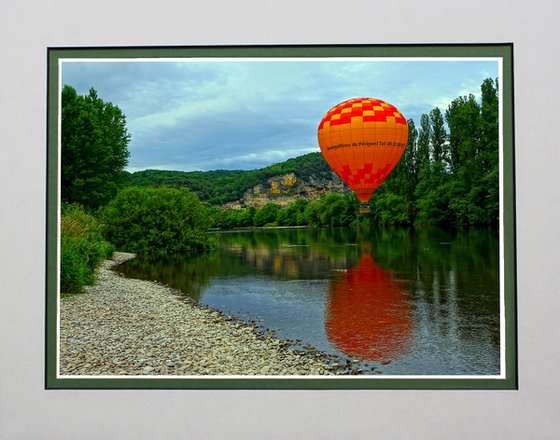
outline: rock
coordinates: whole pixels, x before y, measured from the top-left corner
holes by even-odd
[[[305,353],[305,357],[288,348],[293,341],[281,341],[274,337],[273,329],[267,329],[265,337],[258,334],[255,325],[247,325],[237,319],[187,300],[176,291],[162,284],[126,278],[111,270],[118,262],[133,257],[129,254],[115,253],[114,259],[103,263],[98,272],[96,285],[86,287],[84,294],[63,298],[60,303],[60,370],[63,375],[241,375],[274,375],[335,374],[319,355]]]

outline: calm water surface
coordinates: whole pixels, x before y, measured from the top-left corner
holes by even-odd
[[[289,229],[261,229],[216,233],[222,242],[219,250],[200,256],[178,256],[157,259],[136,258],[118,268],[130,277],[161,281],[186,293],[201,303],[275,331],[277,336],[284,339],[298,339],[328,353],[359,360],[367,373],[372,367],[386,375],[499,375],[500,364],[498,238],[495,229],[446,230],[434,228],[387,229],[377,228],[293,228]]]

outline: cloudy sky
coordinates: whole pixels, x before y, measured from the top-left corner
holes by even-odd
[[[498,77],[498,63],[494,60],[417,60],[385,61],[377,59],[351,61],[302,59],[289,61],[224,59],[196,60],[185,61],[65,61],[62,68],[62,83],[70,85],[84,95],[93,86],[101,98],[119,106],[127,118],[127,126],[131,136],[128,170],[155,169],[181,170],[256,169],[310,152],[319,151],[316,135],[319,122],[325,113],[339,102],[356,97],[370,97],[384,100],[396,106],[406,118],[413,118],[418,126],[421,114],[430,112],[436,105],[443,112],[454,98],[472,93],[479,98],[481,82],[486,78]]]

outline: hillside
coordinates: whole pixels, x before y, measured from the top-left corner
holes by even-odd
[[[309,200],[316,200],[322,195],[329,192],[346,192],[346,187],[328,166],[321,153],[317,152],[301,156],[260,169],[247,171],[239,170],[225,170],[185,172],[180,171],[146,170],[133,173],[129,176],[128,184],[135,186],[152,186],[167,185],[177,187],[186,186],[198,195],[200,199],[213,205],[225,205],[231,208],[237,208],[251,206],[259,208],[272,201],[281,205],[285,205],[299,198],[305,198]]]

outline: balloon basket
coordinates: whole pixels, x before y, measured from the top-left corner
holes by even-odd
[[[362,214],[366,214],[371,212],[371,208],[367,205],[364,204],[360,206],[359,211]]]

